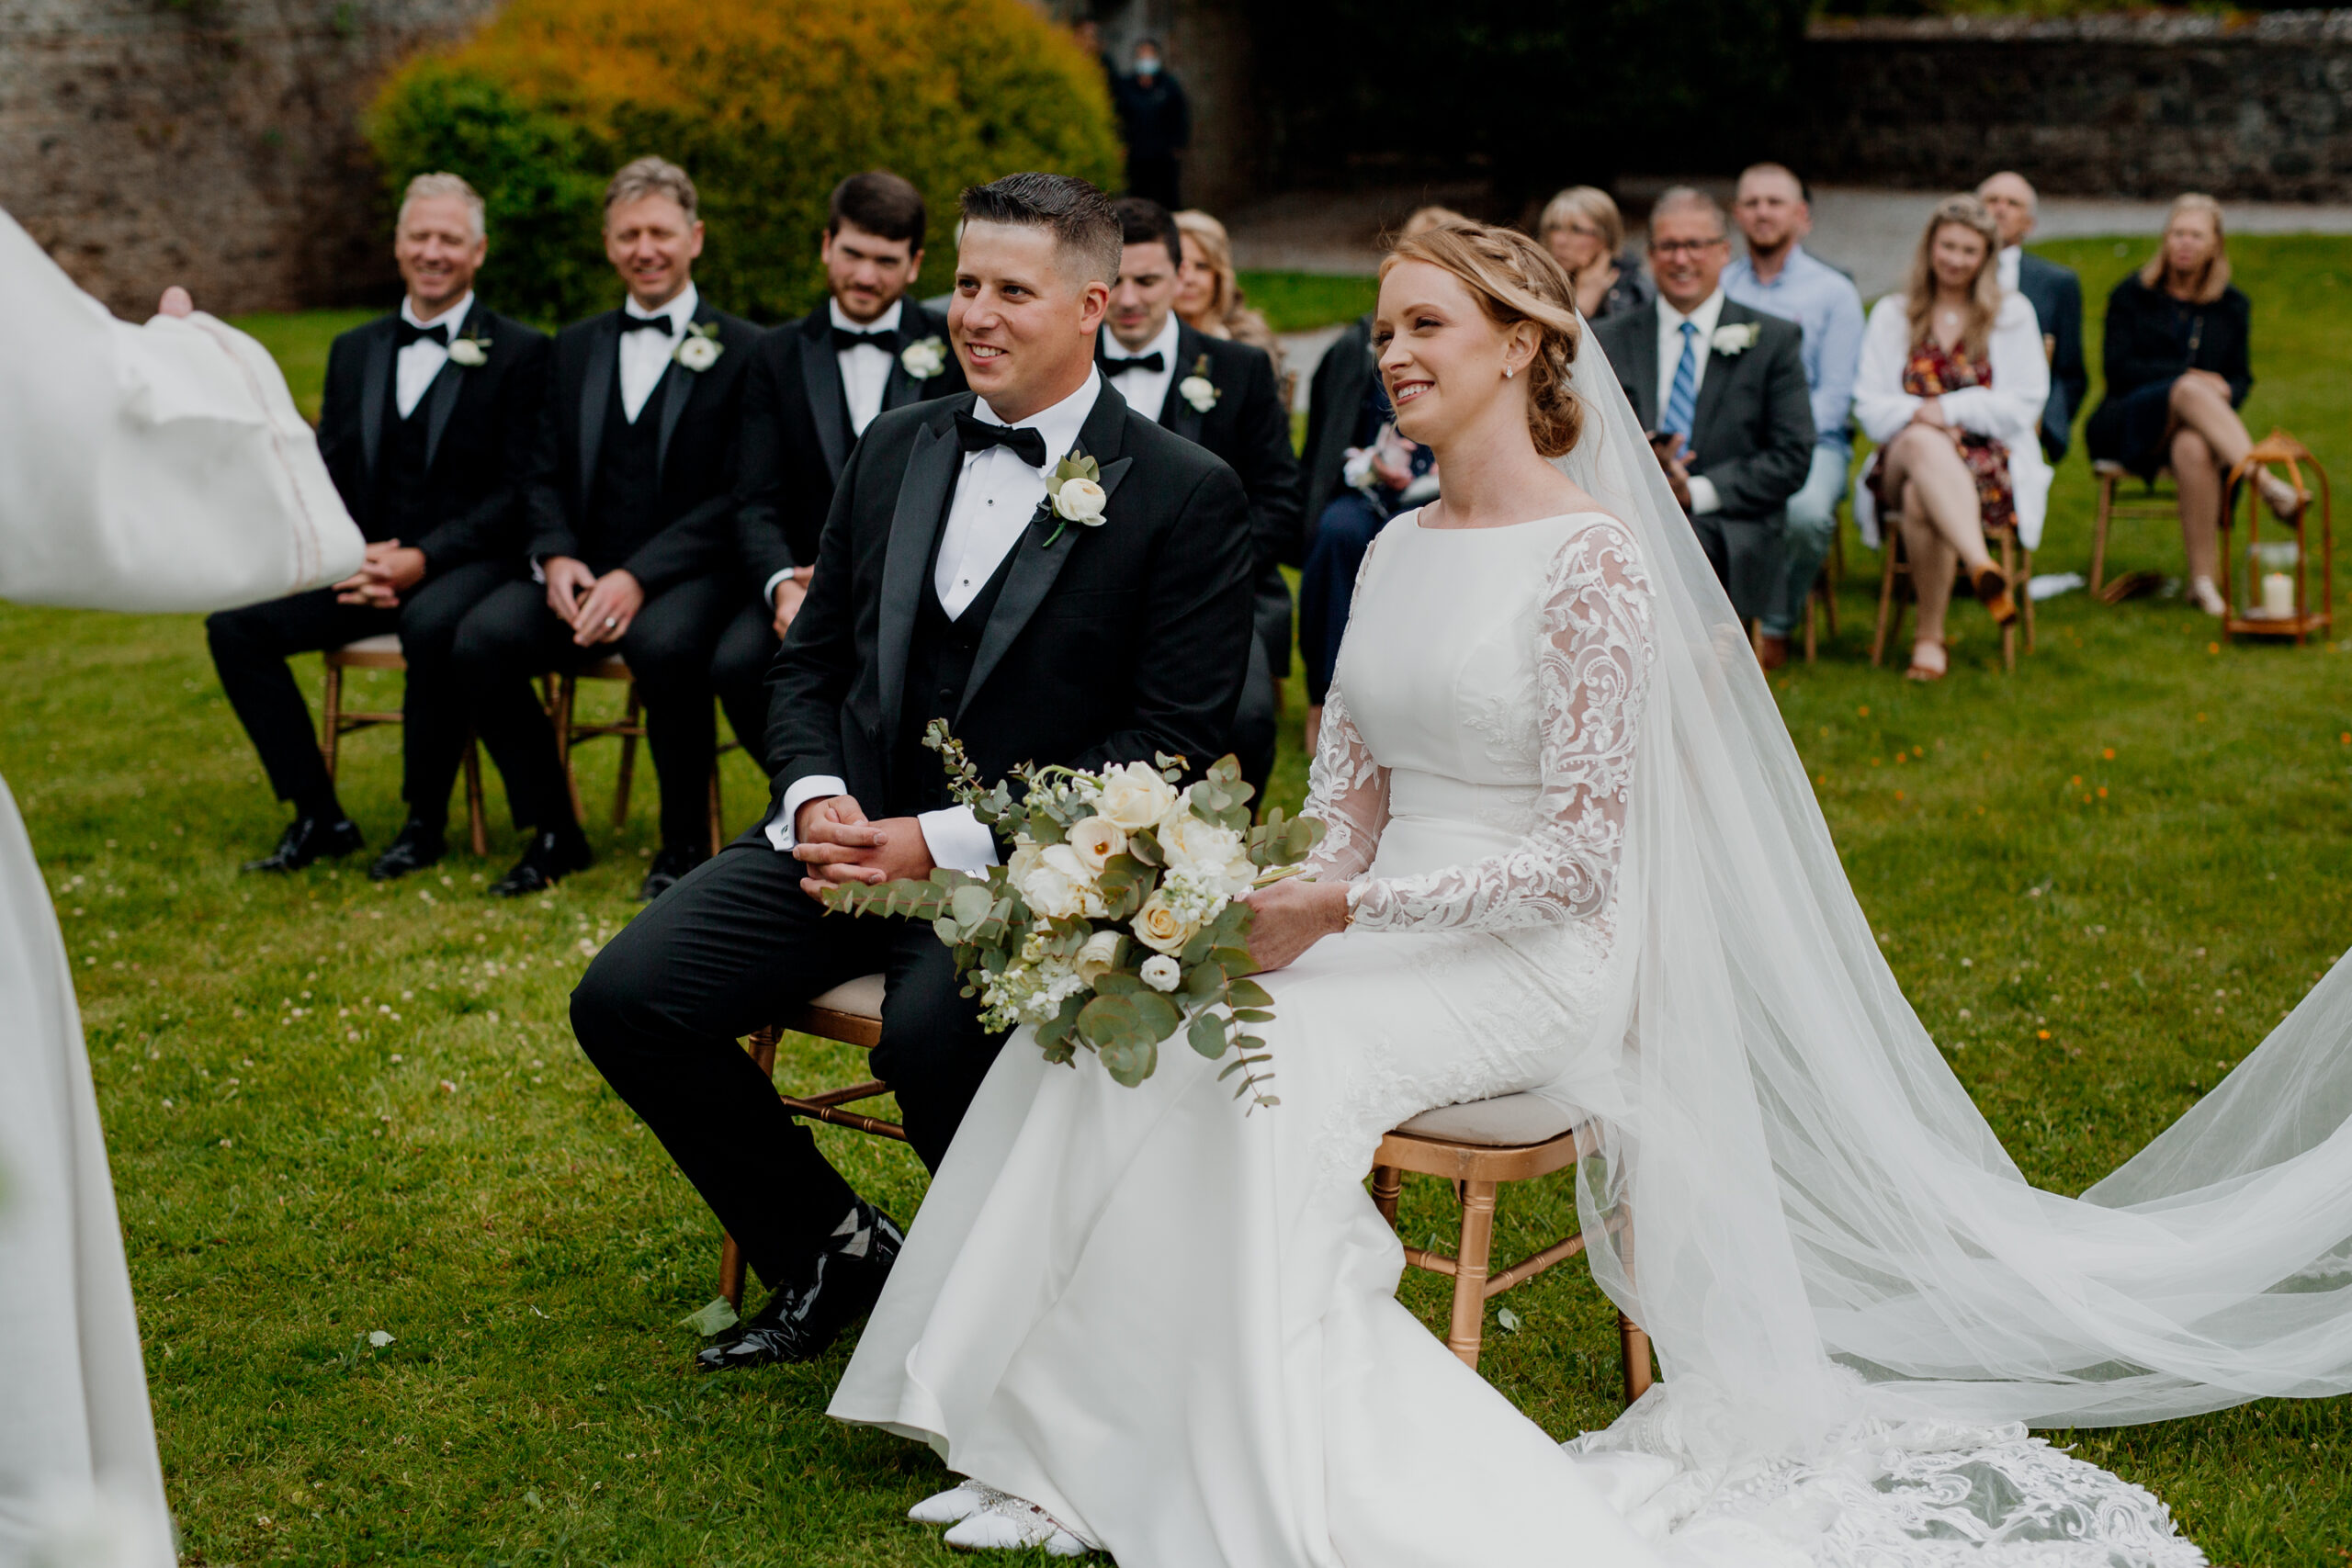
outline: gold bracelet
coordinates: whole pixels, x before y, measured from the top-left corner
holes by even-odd
[[[1348,886],[1343,897],[1343,918],[1340,931],[1342,935],[1352,928],[1356,916],[1357,885],[1351,882]]]

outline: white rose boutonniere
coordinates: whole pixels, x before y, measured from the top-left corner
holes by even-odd
[[[1199,356],[1191,373],[1178,384],[1177,391],[1196,412],[1206,413],[1219,400],[1223,392],[1208,378],[1210,364],[1209,356],[1204,354]]]
[[[908,345],[899,355],[901,367],[910,378],[918,381],[926,381],[943,374],[946,362],[946,347],[939,337],[934,335]]]
[[[490,341],[469,333],[454,340],[448,346],[447,358],[462,368],[475,368],[486,363]]]
[[[1085,527],[1100,527],[1106,520],[1107,492],[1100,482],[1100,467],[1094,458],[1073,452],[1057,465],[1046,482],[1046,499],[1042,512],[1049,512],[1057,520],[1056,527],[1045,542],[1049,546],[1057,539],[1068,524],[1075,522]]]
[[[724,352],[724,347],[718,340],[718,327],[716,321],[703,324],[689,323],[684,337],[673,355],[677,363],[688,370],[698,374],[714,367]]]
[[[1711,348],[1714,353],[1728,356],[1734,356],[1753,346],[1760,334],[1759,324],[1753,322],[1720,325],[1710,338]]]

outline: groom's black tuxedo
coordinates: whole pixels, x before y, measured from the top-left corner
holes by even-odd
[[[881,413],[846,464],[821,539],[811,593],[775,662],[767,745],[778,806],[796,781],[831,774],[876,819],[944,806],[944,773],[919,739],[931,718],[946,717],[985,778],[1024,761],[1084,767],[1182,752],[1197,771],[1216,757],[1230,726],[1251,638],[1250,519],[1241,484],[1223,461],[1138,416],[1106,385],[1081,425],[1078,446],[1099,464],[1108,502],[1099,527],[1032,519],[961,615],[949,616],[933,584],[940,542],[964,468],[955,421],[975,402],[970,393]],[[863,974],[884,972],[889,991],[873,1070],[896,1090],[912,1147],[935,1168],[995,1053],[942,944],[925,925],[828,915],[798,888],[801,863],[774,847],[764,823],[661,897],[597,956],[572,998],[572,1021],[585,1052],[656,1133],[772,1287],[798,1277],[855,1200],[735,1042],[789,1004]]]

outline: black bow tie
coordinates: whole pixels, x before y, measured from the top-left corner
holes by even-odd
[[[658,330],[665,338],[674,334],[674,329],[672,318],[667,313],[640,317],[623,312],[620,321],[620,330],[623,333],[642,329]]]
[[[1103,356],[1103,365],[1106,374],[1114,377],[1131,371],[1141,371],[1155,374],[1162,373],[1166,367],[1166,360],[1161,353],[1155,351],[1139,356],[1128,357]]]
[[[1003,446],[1032,467],[1043,469],[1048,459],[1044,434],[1034,428],[1012,427],[981,421],[969,413],[958,412],[955,419],[959,447],[967,455],[982,452],[993,446]]]
[[[887,353],[894,351],[896,344],[896,333],[887,331],[860,332],[837,326],[831,327],[831,341],[834,351],[840,352],[861,346],[874,347]]]
[[[429,325],[419,325],[402,317],[396,319],[396,349],[403,349],[413,344],[423,341],[429,341],[446,348],[450,341],[451,324],[445,322]]]

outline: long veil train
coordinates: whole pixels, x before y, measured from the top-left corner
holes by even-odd
[[[2341,964],[2233,1074],[2147,1149],[2077,1200],[2036,1190],[2011,1162],[1903,997],[1849,886],[1788,733],[1736,618],[1648,451],[1629,404],[1589,337],[1573,383],[1589,411],[1584,441],[1560,466],[1637,533],[1656,587],[1658,645],[1645,760],[1636,777],[1621,895],[1639,960],[1620,984],[1630,1116],[1578,1175],[1587,1235],[1631,1215],[1593,1257],[1601,1286],[1656,1338],[1666,1391],[1584,1446],[1663,1449],[1703,1477],[1821,1455],[1841,1434],[1979,1430],[2009,1423],[2108,1426],[2183,1416],[2263,1397],[2330,1395],[2352,1389],[2352,978]]]

